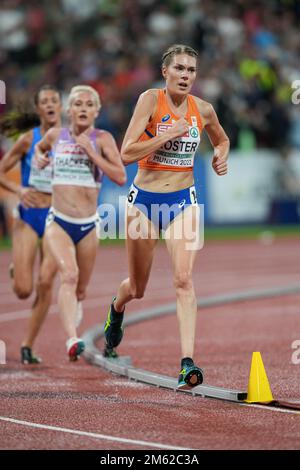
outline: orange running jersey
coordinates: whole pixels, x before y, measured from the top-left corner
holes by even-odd
[[[185,118],[189,124],[189,130],[184,136],[178,137],[168,141],[155,151],[138,161],[139,168],[143,169],[173,171],[192,171],[194,164],[194,158],[200,142],[200,137],[203,126],[201,117],[195,99],[190,95],[187,96],[188,101],[187,112]],[[173,123],[180,119],[171,110],[168,105],[164,89],[158,89],[158,99],[156,112],[147,126],[139,141],[143,141],[148,140],[166,131]]]

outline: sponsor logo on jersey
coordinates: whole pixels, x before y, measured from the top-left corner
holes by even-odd
[[[92,224],[85,226],[81,226],[80,230],[83,231],[85,231],[93,227],[93,224]]]
[[[196,127],[191,127],[190,130],[190,136],[193,138],[198,138],[199,134],[198,128]]]
[[[168,124],[158,123],[157,126],[157,135],[160,135],[164,133],[168,128],[172,127],[172,124]],[[182,137],[189,137],[189,132],[186,132]]]

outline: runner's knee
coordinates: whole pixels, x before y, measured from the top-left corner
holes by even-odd
[[[187,271],[180,271],[174,275],[174,286],[176,290],[185,291],[190,291],[193,287],[193,282],[191,273]]]
[[[73,269],[65,269],[65,270],[61,272],[61,282],[64,284],[68,284],[73,286],[77,286],[79,273],[78,269],[77,269],[71,268]]]
[[[14,291],[15,293],[19,299],[27,299],[31,295],[33,288],[33,286],[31,285],[21,284],[19,285],[15,283],[14,287]]]
[[[40,276],[37,283],[37,288],[38,292],[44,292],[48,291],[52,289],[53,281],[53,277],[50,277],[46,275],[44,276]]]

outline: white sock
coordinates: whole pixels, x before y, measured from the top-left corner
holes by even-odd
[[[83,311],[82,302],[80,301],[77,302],[77,307],[75,317],[75,324],[76,328],[78,328],[82,320],[83,316]]]
[[[76,337],[72,337],[70,338],[66,341],[66,345],[67,351],[69,351],[73,345],[77,343],[80,339],[81,338]]]

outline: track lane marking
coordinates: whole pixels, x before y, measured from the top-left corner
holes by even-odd
[[[236,403],[242,406],[250,407],[255,408],[264,409],[262,410],[277,412],[293,414],[300,414],[300,411],[298,411],[290,409],[280,408],[269,406],[256,404],[246,403]]]
[[[60,427],[40,424],[16,419],[2,416],[0,416],[0,420],[7,422],[24,426],[47,430],[66,433],[89,437],[97,439],[129,444],[133,444],[141,446],[152,447],[169,450],[192,450],[194,449],[176,446],[175,446],[147,441],[137,440],[124,438],[102,434]]]

